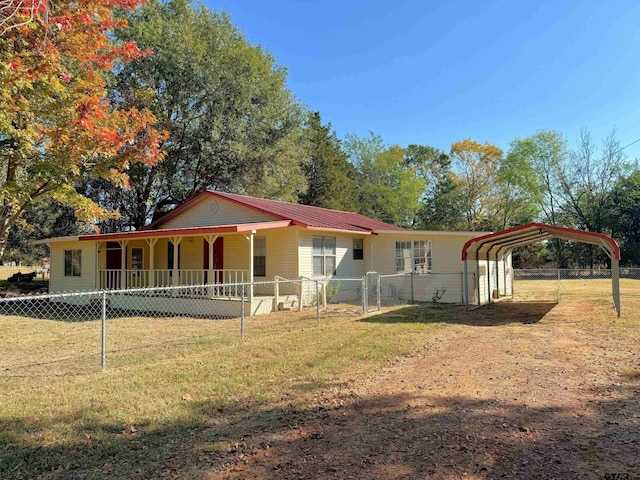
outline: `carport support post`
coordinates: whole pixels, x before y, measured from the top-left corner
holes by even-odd
[[[468,275],[468,267],[466,255],[466,251],[465,254],[465,258],[463,264],[464,265],[463,282],[464,298],[464,302],[467,308],[468,311],[469,307],[469,298]]]
[[[481,293],[480,289],[481,285],[480,274],[480,264],[478,252],[476,252],[476,270],[477,278],[476,276],[478,302],[478,306],[481,306]]]
[[[620,297],[619,278],[619,260],[613,255],[611,256],[612,276],[612,290],[615,309],[616,309],[617,317],[620,317],[621,313]]]

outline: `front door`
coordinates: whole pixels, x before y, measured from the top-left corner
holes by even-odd
[[[216,270],[223,270],[223,237],[219,237],[214,241],[213,248],[213,252],[214,256],[213,267]],[[205,283],[210,283],[208,282],[209,256],[209,244],[207,240],[203,238],[203,270],[205,270],[204,279],[205,277]],[[217,272],[218,277],[214,283],[222,283],[222,272]]]
[[[112,289],[120,288],[120,275],[123,275],[120,271],[122,267],[122,249],[119,242],[106,242],[106,266],[107,272],[105,272],[105,276],[103,288]]]

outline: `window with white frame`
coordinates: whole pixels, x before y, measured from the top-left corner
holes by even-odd
[[[81,276],[81,250],[64,250],[64,277],[77,277]]]
[[[353,241],[353,259],[356,260],[363,260],[364,258],[364,244],[363,239],[359,238],[354,238]]]
[[[313,276],[331,276],[336,274],[336,237],[320,236],[313,236]]]
[[[432,271],[432,265],[431,242],[427,240],[412,240],[407,241],[396,241],[396,272],[401,273],[428,273]]]
[[[265,277],[266,275],[266,237],[262,236],[260,237],[254,237],[254,253],[253,257],[254,267],[254,276]]]

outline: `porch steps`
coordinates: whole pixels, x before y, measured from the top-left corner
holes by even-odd
[[[281,295],[279,298],[279,302],[277,306],[277,311],[290,311],[298,308],[299,299],[297,295]]]

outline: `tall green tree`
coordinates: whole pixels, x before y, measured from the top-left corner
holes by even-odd
[[[459,181],[461,200],[461,204],[465,218],[464,229],[469,230],[476,230],[487,228],[487,223],[491,220],[496,209],[495,203],[498,183],[498,173],[503,154],[502,150],[487,142],[483,144],[468,138],[455,143],[451,147],[450,156]]]
[[[560,172],[568,157],[567,145],[561,133],[556,131],[540,131],[528,137],[515,139],[511,144],[506,159],[510,175],[517,186],[534,202],[543,214],[541,220],[556,226],[560,222],[561,193]]]
[[[420,208],[417,214],[417,220],[416,227],[423,229],[438,230],[454,230],[464,224],[464,220],[460,198],[460,185],[456,176],[451,170],[451,160],[446,153],[434,147],[412,144],[407,147],[405,153],[405,160],[408,166],[414,169],[416,175],[424,180],[425,189],[422,195]]]
[[[609,227],[613,236],[620,242],[621,246],[622,260],[623,264],[633,266],[640,266],[640,170],[636,167],[628,177],[620,178],[613,187],[611,193],[611,203],[612,207],[609,219]]]
[[[416,175],[415,167],[408,165],[405,159],[405,150],[399,146],[386,146],[379,135],[372,133],[367,137],[359,137],[355,135],[348,135],[345,144],[345,150],[357,171],[356,192],[360,208],[359,213],[404,227],[413,227],[417,222],[417,215],[420,208],[420,199],[425,189],[425,183],[423,179]]]
[[[154,54],[128,64],[118,72],[113,85],[113,98],[125,106],[148,105],[171,137],[161,146],[166,155],[164,164],[149,168],[135,167],[130,173],[131,183],[126,202],[131,205],[131,226],[138,229],[151,217],[206,189],[220,189],[293,201],[306,186],[301,166],[304,162],[304,150],[301,146],[303,111],[286,86],[287,71],[267,52],[247,40],[225,12],[212,12],[203,6],[195,7],[187,0],[152,1],[128,14],[129,29],[117,30],[116,37],[122,41],[135,41],[141,48],[153,50]]]
[[[303,166],[307,184],[307,190],[299,195],[299,203],[325,208],[350,211],[357,211],[358,207],[355,196],[354,187],[355,168],[348,160],[347,154],[342,150],[341,144],[335,133],[331,129],[331,124],[323,125],[319,112],[310,112],[308,116],[305,128],[305,145],[307,149],[307,158]]]

